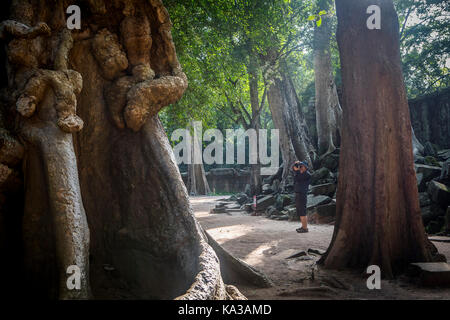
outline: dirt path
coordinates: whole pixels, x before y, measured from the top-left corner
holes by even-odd
[[[305,251],[311,248],[325,251],[331,240],[334,227],[329,225],[309,225],[310,232],[306,234],[299,234],[294,230],[299,227],[299,223],[272,220],[261,217],[250,216],[241,212],[235,212],[231,215],[227,214],[209,214],[210,208],[214,207],[216,201],[225,197],[192,197],[191,202],[197,218],[205,230],[209,232],[214,239],[232,254],[265,273],[275,284],[274,288],[264,289],[256,289],[239,286],[240,290],[250,299],[450,299],[450,289],[427,289],[419,288],[401,279],[390,281],[382,280],[382,290],[368,290],[366,284],[367,274],[344,271],[334,271],[319,269],[315,264],[320,256],[314,254],[292,259],[286,258],[301,251]],[[450,243],[435,243],[440,252],[446,255],[450,261]]]

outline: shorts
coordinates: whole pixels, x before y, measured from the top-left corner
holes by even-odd
[[[303,193],[295,193],[295,201],[296,205],[297,215],[301,217],[306,216],[307,197],[307,194]]]

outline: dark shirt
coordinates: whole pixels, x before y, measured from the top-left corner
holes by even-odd
[[[303,174],[298,171],[294,171],[294,192],[298,193],[307,194],[311,180],[311,174],[307,171],[306,170]]]

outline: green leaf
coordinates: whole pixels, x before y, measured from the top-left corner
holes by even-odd
[[[322,18],[320,18],[320,19],[316,21],[317,28],[318,27],[320,27],[322,23]]]
[[[308,21],[312,21],[315,20],[316,16],[315,18],[315,15],[312,15],[307,18]]]
[[[319,12],[319,16],[324,15],[327,13],[325,10],[323,10]]]

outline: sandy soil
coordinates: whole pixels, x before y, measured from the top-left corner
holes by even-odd
[[[299,234],[294,230],[299,227],[299,223],[283,221],[276,221],[261,217],[250,216],[242,212],[235,212],[231,214],[209,214],[209,209],[214,207],[216,200],[226,198],[222,197],[192,197],[191,202],[197,218],[205,230],[209,232],[213,238],[232,254],[265,273],[274,283],[274,287],[266,289],[260,289],[238,286],[241,291],[250,299],[450,299],[450,289],[434,288],[420,288],[401,278],[394,280],[382,280],[381,290],[368,290],[366,283],[368,274],[352,271],[345,271],[325,270],[315,265],[320,255],[312,254],[298,258],[286,259],[292,255],[311,248],[325,251],[331,240],[334,226],[328,225],[309,225],[310,232],[306,234]],[[445,254],[450,262],[450,243],[435,243],[441,253]]]

